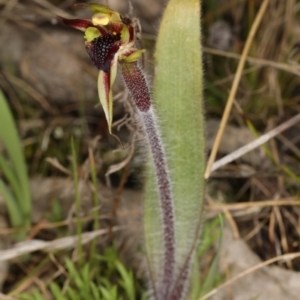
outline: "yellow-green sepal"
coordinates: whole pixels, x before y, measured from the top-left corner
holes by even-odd
[[[100,70],[98,77],[98,91],[100,102],[102,105],[108,125],[109,134],[110,132],[111,134],[112,122],[112,116],[113,104],[112,97],[111,84],[110,82],[111,74]]]
[[[85,5],[88,6],[93,12],[97,13],[100,12],[98,13],[111,14],[119,14],[116,11],[112,10],[105,6],[100,4],[92,3],[87,4]]]
[[[117,69],[118,55],[115,55],[113,60],[111,64],[110,72],[105,72],[101,70],[99,73],[98,78],[98,90],[99,98],[103,108],[107,122],[110,135],[112,132],[113,108],[112,89],[112,87],[116,77],[117,71]]]

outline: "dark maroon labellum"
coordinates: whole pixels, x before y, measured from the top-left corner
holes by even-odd
[[[90,43],[86,44],[86,49],[90,57],[94,64],[98,69],[108,73],[110,72],[111,63],[113,59],[115,54],[119,49],[119,42],[121,37],[120,33],[119,33],[115,35],[113,34],[107,34],[107,35],[96,38],[92,41]]]

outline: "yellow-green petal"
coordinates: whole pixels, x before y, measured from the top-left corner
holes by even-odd
[[[120,61],[121,60],[127,63],[130,63],[138,61],[138,60],[142,54],[143,53],[145,52],[145,49],[141,49],[134,51],[134,52],[127,56],[123,55],[120,57]]]
[[[92,23],[95,25],[107,25],[110,21],[110,16],[108,14],[102,13],[97,13],[93,15],[92,19]]]
[[[113,12],[115,13],[111,14],[110,18],[110,22],[115,23],[123,23],[119,13]]]
[[[129,30],[127,26],[123,26],[121,33],[121,41],[124,43],[128,43],[130,38],[130,35]]]
[[[92,41],[96,38],[101,36],[101,34],[99,30],[97,28],[93,27],[89,27],[85,30],[85,34],[84,37],[87,42],[91,42]]]

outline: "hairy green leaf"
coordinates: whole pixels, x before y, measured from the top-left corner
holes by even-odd
[[[169,168],[174,198],[175,224],[176,268],[175,273],[177,278],[182,270],[189,264],[189,260],[198,240],[202,217],[204,185],[205,148],[203,112],[202,79],[202,56],[200,42],[200,5],[199,0],[171,0],[168,5],[164,14],[159,33],[155,57],[156,61],[156,72],[154,86],[154,104],[158,117]],[[152,163],[149,164],[145,205],[145,236],[150,274],[154,288],[164,262],[162,257],[164,240],[158,196]]]

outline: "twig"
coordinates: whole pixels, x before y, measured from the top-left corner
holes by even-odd
[[[214,171],[227,164],[231,162],[249,152],[260,146],[284,131],[298,123],[300,120],[300,114],[297,114],[297,115],[285,122],[253,141],[233,152],[219,160],[214,163],[211,168],[210,172]]]
[[[77,235],[61,238],[48,242],[41,240],[31,240],[23,242],[16,244],[13,248],[6,250],[0,250],[0,261],[4,261],[18,257],[22,255],[36,251],[40,251],[42,250],[47,252],[69,248],[73,248],[77,246],[79,237]],[[82,245],[86,244],[92,240],[97,237],[108,233],[108,229],[103,229],[91,232],[87,232],[80,235]],[[117,231],[124,227],[114,227],[112,231]]]

